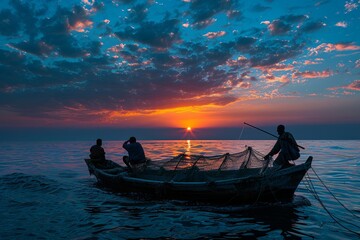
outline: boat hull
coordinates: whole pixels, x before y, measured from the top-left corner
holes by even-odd
[[[305,163],[287,168],[283,169],[269,168],[262,174],[254,176],[241,177],[211,181],[188,182],[145,179],[129,173],[123,168],[118,165],[117,170],[111,169],[99,169],[87,159],[85,159],[90,173],[96,176],[97,180],[104,186],[109,188],[114,191],[127,192],[136,192],[150,194],[156,198],[179,199],[223,203],[250,203],[261,202],[290,201],[293,197],[297,187],[310,167],[312,162],[312,156]]]

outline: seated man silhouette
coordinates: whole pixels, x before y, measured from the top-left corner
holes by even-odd
[[[89,155],[92,160],[93,158],[93,162],[104,162],[105,160],[105,152],[102,146],[102,139],[97,139],[96,142],[96,144],[91,147],[90,150],[90,155]]]
[[[131,169],[132,168],[136,165],[147,162],[146,161],[146,159],[144,151],[142,145],[138,142],[137,142],[135,137],[130,137],[129,140],[128,140],[123,143],[123,148],[127,150],[129,156],[124,156],[123,159],[124,163]]]

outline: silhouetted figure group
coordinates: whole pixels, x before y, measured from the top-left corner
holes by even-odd
[[[288,162],[291,160],[297,160],[300,156],[300,151],[295,139],[291,133],[285,131],[285,125],[278,125],[277,130],[279,136],[277,141],[270,152],[263,159],[267,160],[274,155],[278,154],[278,155],[273,163],[273,166],[278,166],[281,168],[285,168],[294,165]],[[123,148],[128,151],[128,156],[123,156],[123,161],[130,170],[139,165],[146,163],[147,159],[146,159],[144,150],[141,144],[137,141],[135,137],[131,137],[123,143]],[[102,146],[102,139],[97,139],[96,144],[90,148],[90,157],[93,161],[98,162],[105,162],[105,152]]]
[[[141,144],[137,141],[135,137],[130,137],[129,140],[128,140],[123,143],[123,148],[128,151],[128,156],[123,156],[123,160],[127,167],[131,169],[134,167],[139,164],[145,163],[146,161],[145,153],[143,148]],[[93,162],[100,163],[105,162],[106,158],[105,157],[105,152],[102,146],[102,139],[96,139],[96,144],[91,147],[90,150],[90,155],[89,155]]]

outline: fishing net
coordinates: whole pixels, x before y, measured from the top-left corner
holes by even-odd
[[[222,155],[211,156],[195,155],[181,154],[169,160],[160,162],[151,162],[147,164],[146,171],[157,171],[157,176],[165,175],[171,173],[172,179],[175,180],[175,179],[185,181],[194,181],[211,180],[212,177],[218,176],[226,172],[227,175],[237,176],[240,174],[259,174],[265,170],[270,163],[270,160],[264,160],[264,155],[254,150],[249,146],[245,151],[232,154],[227,153]]]

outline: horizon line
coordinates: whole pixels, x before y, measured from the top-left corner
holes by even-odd
[[[0,127],[0,141],[22,141],[40,141],[63,140],[67,141],[92,140],[99,138],[106,140],[118,141],[127,139],[131,136],[135,136],[137,139],[146,140],[270,140],[276,138],[256,129],[248,127],[225,127],[203,128],[195,128],[190,131],[186,131],[186,128],[155,127],[151,128],[132,127],[127,128],[121,127],[98,127],[94,128],[90,127],[84,128],[70,127],[24,127],[8,128]],[[305,125],[287,125],[286,130],[292,133],[297,140],[360,140],[360,123],[355,124],[341,124]],[[276,126],[261,126],[262,129],[277,136],[276,130]]]

